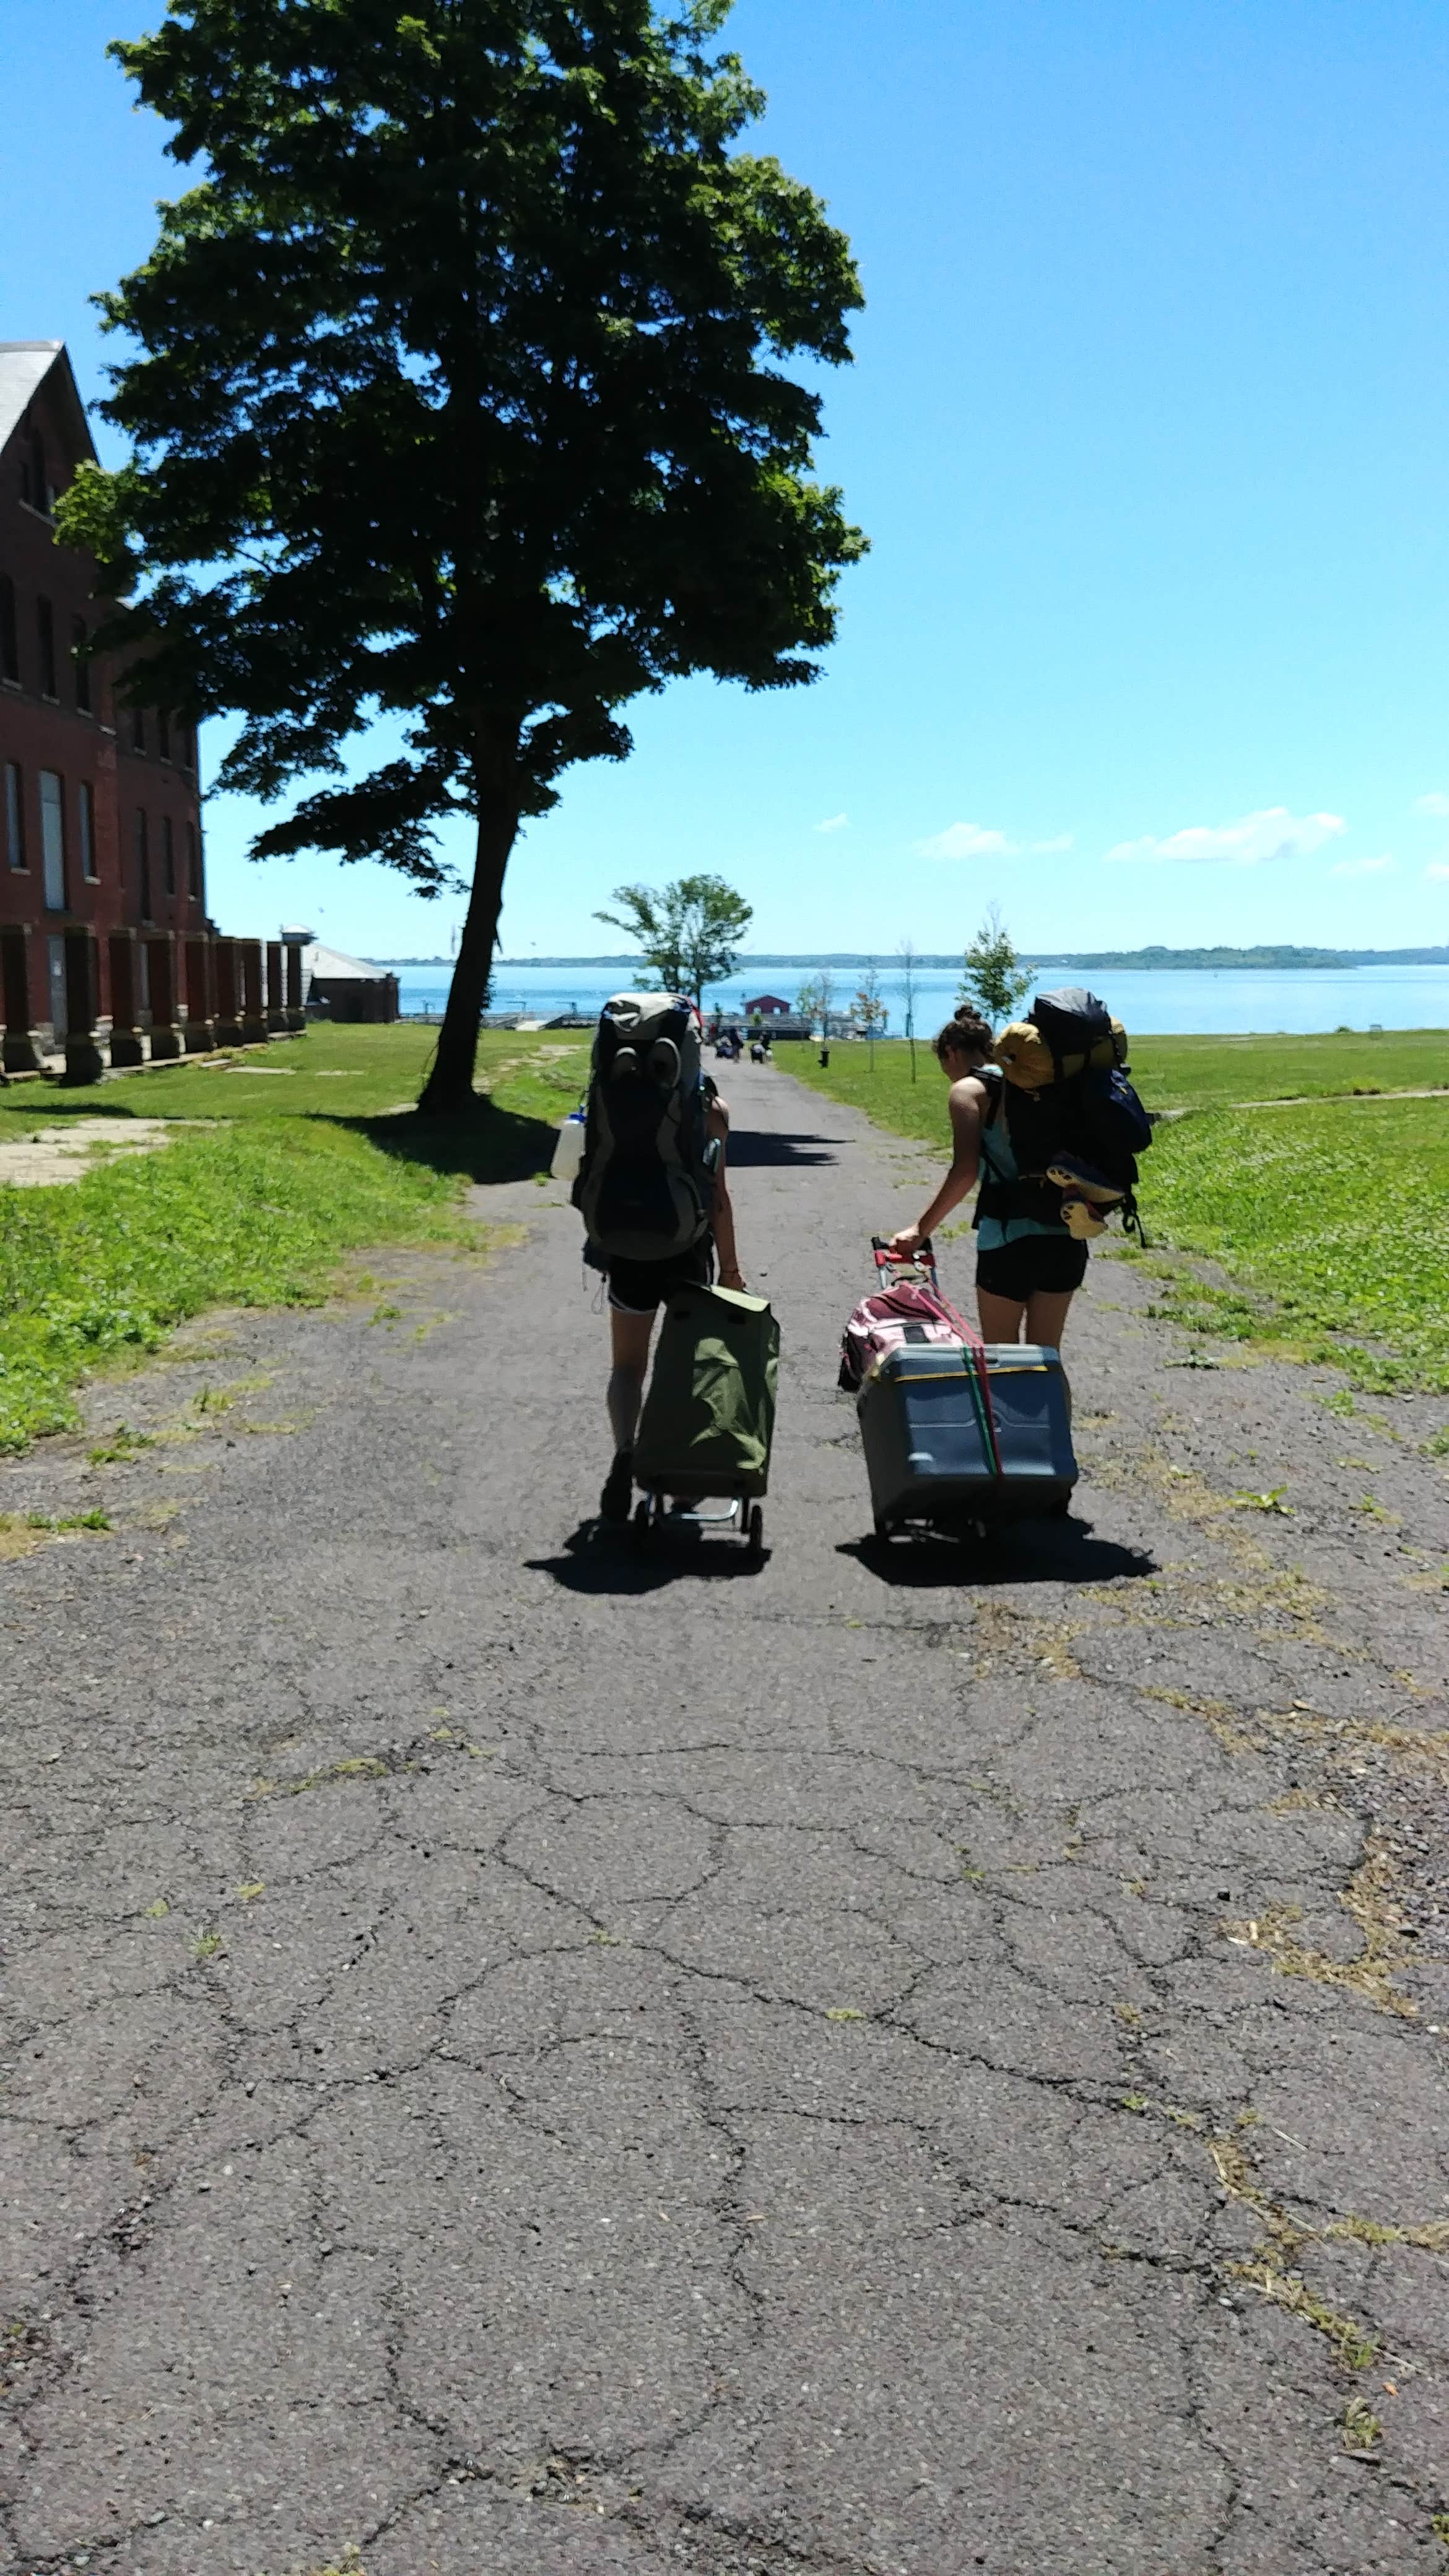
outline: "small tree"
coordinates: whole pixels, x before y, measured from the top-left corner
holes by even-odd
[[[727,980],[735,969],[741,940],[752,918],[752,907],[717,875],[697,874],[674,881],[659,891],[638,884],[616,888],[612,899],[621,912],[598,911],[594,917],[636,938],[648,967],[658,974],[665,989],[686,992],[701,1007],[705,986]]]
[[[889,1015],[881,994],[876,966],[873,960],[855,997],[856,1017],[865,1030],[869,1046],[869,1063],[873,1072],[875,1039],[878,1034],[883,1034]]]
[[[898,948],[904,1004],[904,1034],[909,1045],[911,1077],[913,1084],[917,1079],[915,1014],[917,953],[911,940],[907,938]]]
[[[997,904],[993,902],[964,958],[964,976],[958,999],[976,1008],[995,1027],[1009,1021],[1033,981],[1029,971],[1023,971]]]
[[[830,1033],[829,1020],[834,1001],[834,981],[828,970],[822,969],[816,976],[803,980],[797,992],[797,1010],[812,1023],[819,1018],[822,1038],[828,1040]]]
[[[297,783],[330,779],[251,843],[257,859],[316,849],[395,866],[426,896],[455,881],[436,846],[438,824],[467,816],[476,828],[470,899],[425,1108],[470,1107],[479,1022],[510,855],[521,826],[551,810],[571,763],[629,754],[628,702],[695,671],[769,690],[811,681],[835,630],[837,577],[865,548],[834,490],[810,479],[821,397],[780,362],[847,360],[847,314],[862,301],[847,243],[806,188],[740,139],[765,101],[718,39],[731,0],[261,0],[170,0],[159,32],[111,47],[147,107],[171,123],[170,155],[199,168],[144,264],[101,300],[107,327],[128,335],[104,414],[136,450],[118,474],[83,465],[61,512],[64,539],[94,553],[104,594],[127,602],[96,639],[122,656],[131,701],[242,719],[216,785],[272,803]],[[389,757],[352,774],[347,753],[377,716],[389,723]]]

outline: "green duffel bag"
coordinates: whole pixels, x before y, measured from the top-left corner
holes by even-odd
[[[768,1301],[723,1288],[686,1287],[667,1299],[652,1375],[635,1445],[635,1481],[681,1498],[719,1495],[755,1499],[765,1496],[776,1399],[779,1332]]]

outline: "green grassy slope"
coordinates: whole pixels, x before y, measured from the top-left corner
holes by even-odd
[[[423,1027],[334,1028],[323,1023],[301,1037],[216,1062],[206,1058],[75,1091],[49,1081],[20,1083],[0,1092],[0,1143],[82,1116],[200,1119],[155,1154],[109,1161],[103,1152],[78,1184],[37,1188],[0,1186],[0,1451],[75,1420],[74,1388],[90,1367],[156,1346],[169,1326],[217,1301],[261,1305],[316,1300],[347,1250],[376,1243],[470,1240],[460,1201],[466,1180],[516,1178],[547,1169],[557,1122],[576,1101],[587,1067],[587,1039],[493,1032],[484,1039],[482,1076],[492,1099],[470,1122],[422,1122],[408,1111],[436,1033]]]
[[[1152,1239],[1220,1261],[1239,1285],[1228,1292],[1179,1278],[1162,1310],[1213,1334],[1276,1339],[1344,1361],[1363,1384],[1449,1388],[1449,1097],[1388,1099],[1371,1092],[1449,1081],[1449,1036],[1442,1031],[1297,1038],[1147,1038],[1133,1042],[1132,1075],[1150,1106],[1198,1112],[1162,1125],[1142,1168],[1141,1202]],[[929,1048],[918,1047],[914,1085],[904,1044],[877,1045],[873,1072],[863,1043],[833,1044],[829,1069],[820,1068],[815,1047],[781,1045],[777,1059],[812,1086],[864,1109],[878,1124],[946,1150],[945,1086]],[[1302,1092],[1320,1096],[1304,1106],[1233,1110],[1226,1101],[1282,1100]]]

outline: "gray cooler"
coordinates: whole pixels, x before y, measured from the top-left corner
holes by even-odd
[[[1055,1349],[1017,1344],[986,1347],[990,1400],[1002,1473],[996,1471],[976,1367],[964,1351],[934,1346],[904,1347],[888,1354],[862,1385],[857,1405],[877,1530],[918,1523],[941,1527],[1066,1512],[1078,1473],[1071,1440],[1067,1381]]]

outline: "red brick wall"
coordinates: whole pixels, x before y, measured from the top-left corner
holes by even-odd
[[[94,924],[100,939],[101,1012],[110,1010],[108,932],[125,927],[197,932],[206,924],[204,861],[199,900],[188,887],[188,829],[201,841],[194,738],[173,720],[166,759],[154,710],[144,712],[144,751],[133,749],[131,712],[116,706],[110,673],[102,662],[89,663],[90,712],[82,707],[70,642],[76,617],[92,631],[104,612],[93,596],[91,559],[56,543],[47,516],[22,496],[33,478],[33,435],[40,433],[49,485],[63,490],[83,452],[60,361],[30,402],[26,416],[0,453],[0,573],[14,582],[19,682],[0,679],[0,763],[18,763],[21,777],[26,868],[17,871],[7,844],[3,769],[0,765],[0,924],[29,923],[31,1006],[36,1023],[50,1020],[47,937],[83,923]],[[65,908],[47,908],[43,873],[41,772],[53,772],[61,781],[65,858]],[[46,696],[37,602],[52,603],[57,696]],[[94,797],[94,881],[83,875],[79,790],[88,784]],[[145,814],[149,852],[149,910],[143,915],[143,881],[138,859],[137,816]],[[166,887],[165,824],[173,834],[175,892]]]

